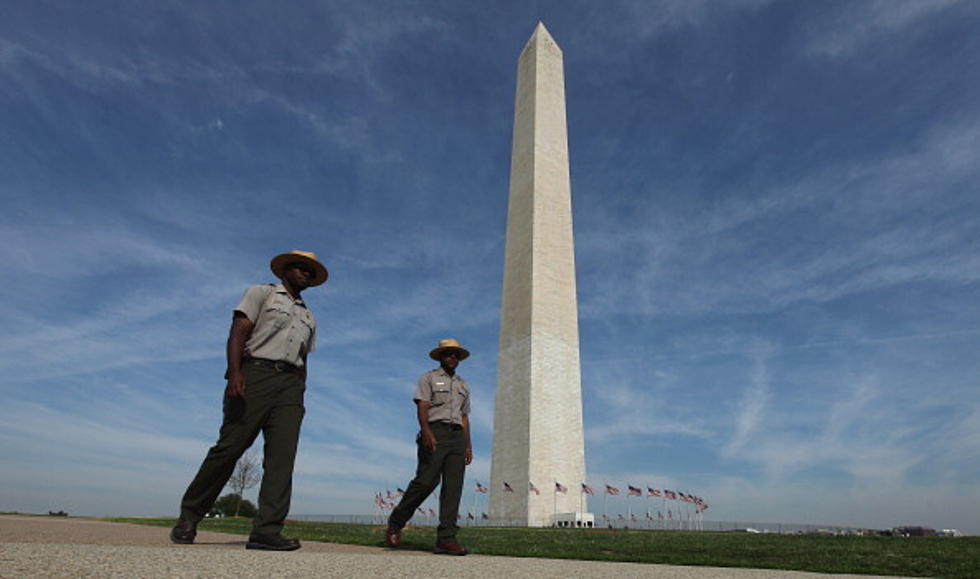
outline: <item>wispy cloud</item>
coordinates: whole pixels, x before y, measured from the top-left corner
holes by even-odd
[[[849,56],[861,49],[879,44],[898,34],[914,32],[914,28],[938,13],[958,4],[963,5],[959,0],[876,0],[853,4],[848,3],[828,11],[826,15],[812,23],[808,51],[814,54],[834,58]]]
[[[956,219],[949,209],[970,203],[962,184],[976,178],[980,147],[970,146],[980,138],[980,125],[956,123],[932,129],[904,151],[869,162],[823,166],[794,183],[772,184],[759,195],[738,190],[715,207],[693,204],[665,214],[653,200],[637,203],[634,218],[625,221],[609,212],[589,216],[590,229],[610,234],[578,236],[584,254],[590,258],[580,284],[584,285],[582,314],[597,317],[624,312],[647,314],[717,311],[771,311],[801,302],[824,302],[901,284],[928,281],[968,284],[980,280],[980,267],[976,255],[977,224]],[[605,270],[608,264],[631,265],[624,278],[591,274]],[[755,236],[751,230],[764,227],[770,238]],[[623,247],[631,248],[625,258],[618,254]]]
[[[767,374],[765,359],[761,356],[757,356],[751,382],[745,390],[739,403],[736,412],[733,432],[730,440],[723,449],[723,454],[731,455],[743,450],[746,445],[751,443],[752,436],[758,431],[764,420],[766,407],[769,396],[769,379]]]

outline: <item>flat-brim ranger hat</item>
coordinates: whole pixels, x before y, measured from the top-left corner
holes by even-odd
[[[462,347],[457,340],[451,338],[440,340],[438,346],[430,352],[429,356],[434,360],[439,361],[442,354],[445,350],[455,350],[458,354],[458,359],[461,361],[465,359],[470,355],[469,351]]]
[[[282,279],[286,266],[295,263],[302,263],[311,267],[315,271],[315,275],[309,286],[318,286],[325,282],[328,278],[328,271],[324,265],[318,260],[316,254],[312,252],[293,250],[293,251],[281,254],[273,258],[270,263],[270,269],[278,278]]]

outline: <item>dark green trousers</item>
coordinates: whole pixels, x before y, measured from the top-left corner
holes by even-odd
[[[463,430],[453,430],[446,425],[434,423],[432,429],[437,441],[436,450],[432,453],[418,443],[418,465],[415,478],[411,481],[403,497],[390,516],[389,523],[401,529],[410,520],[418,508],[441,482],[439,517],[440,523],[437,530],[437,542],[446,542],[454,540],[458,530],[457,520],[464,479],[466,438]]]
[[[225,395],[223,406],[224,416],[217,443],[210,448],[196,476],[184,494],[181,505],[181,518],[195,523],[201,520],[211,508],[233,472],[237,461],[262,432],[264,441],[263,474],[259,493],[258,513],[253,523],[253,533],[268,534],[281,532],[290,505],[293,469],[301,424],[305,410],[303,405],[305,386],[298,374],[281,372],[273,368],[245,365],[243,369],[246,385],[245,399],[233,398]]]

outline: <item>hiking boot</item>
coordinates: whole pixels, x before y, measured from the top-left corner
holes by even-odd
[[[245,548],[248,549],[282,551],[291,551],[301,548],[300,540],[283,536],[279,533],[267,534],[258,534],[252,533],[249,538]]]
[[[394,525],[389,524],[385,533],[385,543],[388,547],[395,548],[401,546],[401,528]]]
[[[170,536],[171,541],[176,544],[193,544],[196,536],[196,523],[180,519],[176,524],[171,531]]]
[[[447,541],[449,542],[437,543],[433,552],[436,554],[444,554],[462,556],[468,554],[468,549],[452,541]]]

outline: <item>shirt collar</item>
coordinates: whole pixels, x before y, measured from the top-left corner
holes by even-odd
[[[444,376],[450,379],[458,378],[458,372],[455,374],[451,376],[443,369],[440,364],[440,366],[434,369],[435,372]]]
[[[284,294],[295,303],[304,307],[305,307],[305,304],[301,298],[293,298],[289,293],[282,282],[280,282],[274,285],[274,291],[278,293]]]

